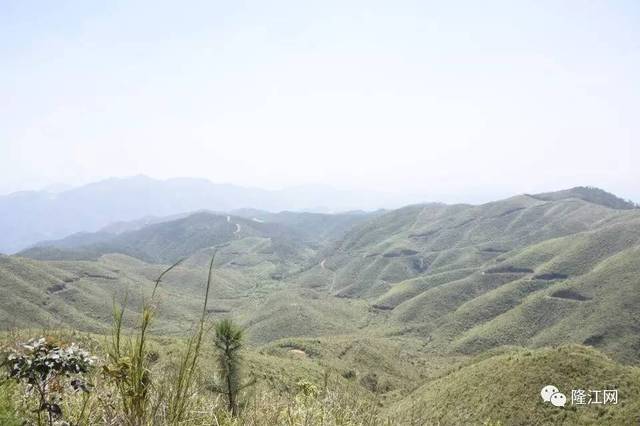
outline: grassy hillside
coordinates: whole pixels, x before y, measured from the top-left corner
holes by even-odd
[[[536,198],[548,201],[552,201],[573,198],[581,199],[593,203],[616,209],[631,209],[639,207],[634,202],[622,199],[610,193],[598,188],[592,187],[575,187],[570,189],[548,193],[544,193],[533,195]]]
[[[489,422],[511,425],[550,425],[561,424],[576,425],[633,424],[640,416],[640,369],[621,365],[593,350],[579,346],[566,346],[557,348],[533,350],[517,349],[491,356],[487,354],[434,381],[429,381],[391,409],[400,423],[410,424],[408,414],[419,417],[424,424],[481,424]],[[617,405],[571,405],[571,389],[618,389],[619,401]],[[550,383],[568,396],[568,403],[563,409],[543,402],[539,391]]]
[[[326,214],[306,212],[294,212],[286,211],[275,213],[251,209],[233,210],[231,214],[255,221],[266,223],[277,223],[285,226],[293,230],[308,241],[318,243],[335,241],[340,240],[353,226],[379,214],[383,211],[378,211],[370,213],[357,211],[351,212],[331,214]]]
[[[476,353],[499,345],[514,344],[535,346],[573,342],[597,346],[622,360],[631,361],[639,359],[637,296],[640,292],[638,252],[640,248],[640,212],[636,210],[618,210],[576,199],[545,202],[526,195],[480,206],[412,206],[376,217],[350,231],[330,257],[296,277],[301,285],[328,291],[339,297],[365,299],[384,321],[384,328],[394,333],[408,333],[424,338],[432,350]]]
[[[103,305],[89,310],[91,316],[70,313],[58,317],[61,324],[86,323],[92,330],[106,323],[108,293],[139,281],[148,287],[165,263],[185,255],[184,263],[166,278],[164,289],[175,312],[164,318],[163,328],[177,330],[179,319],[193,316],[193,300],[199,297],[213,245],[218,247],[213,315],[237,315],[252,331],[256,342],[267,342],[285,337],[338,335],[364,331],[380,335],[404,333],[424,340],[431,351],[474,353],[507,344],[538,346],[571,342],[596,346],[624,361],[639,360],[637,295],[640,287],[637,256],[640,245],[640,211],[612,208],[560,194],[555,202],[524,195],[479,206],[434,204],[411,206],[363,219],[360,215],[329,215],[243,211],[245,217],[200,213],[120,234],[108,243],[48,250],[66,260],[75,252],[96,256],[97,261],[49,261],[42,264],[43,278],[38,278],[40,291],[26,284],[15,292],[15,299],[28,300],[35,313],[30,324],[44,324],[51,316],[48,300],[74,304],[75,286],[86,285],[92,288],[80,290],[87,306]],[[67,283],[64,292],[45,291],[60,279],[47,277],[52,271],[60,275],[71,271],[84,279]],[[6,258],[25,266],[20,281],[29,283],[30,269],[38,270],[39,262]],[[114,274],[106,291],[100,275]],[[112,269],[92,276],[85,268]],[[111,251],[129,255],[101,255]],[[11,304],[5,316],[11,317]]]
[[[636,414],[637,406],[628,401],[613,410],[552,409],[527,402],[518,393],[548,377],[564,387],[574,381],[591,385],[587,365],[600,370],[592,378],[605,381],[605,372],[629,395],[637,395],[637,388],[628,384],[639,375],[632,366],[640,361],[640,209],[615,208],[573,193],[524,195],[478,206],[430,204],[371,214],[324,215],[300,213],[271,214],[247,209],[233,216],[202,212],[116,234],[77,235],[55,246],[35,248],[16,256],[0,256],[0,321],[4,328],[63,328],[104,333],[111,323],[113,301],[129,300],[124,325],[133,327],[143,299],[150,294],[154,280],[174,259],[185,259],[165,277],[159,288],[160,309],[151,332],[171,348],[189,330],[200,309],[209,262],[216,251],[214,278],[206,314],[209,321],[232,317],[245,328],[250,349],[247,354],[252,370],[279,392],[297,392],[295,381],[308,379],[320,386],[327,371],[336,377],[336,386],[356,396],[355,406],[377,407],[371,421],[352,424],[381,424],[406,412],[430,424],[453,424],[458,415],[465,423],[480,424],[486,420],[506,424],[524,424],[527,417],[535,424],[591,424],[600,418],[613,424]],[[507,396],[490,398],[482,392],[498,370],[498,384]],[[458,392],[479,409],[452,398]]]
[[[638,261],[640,253],[639,227],[625,229],[622,248],[614,246],[621,243],[620,238],[610,239],[617,229],[607,229],[586,235],[565,238],[552,243],[558,245],[556,255],[542,264],[536,265],[533,277],[511,283],[508,287],[476,299],[454,313],[457,322],[465,322],[474,326],[456,339],[454,346],[462,351],[470,350],[477,351],[493,346],[509,343],[538,346],[568,342],[584,343],[602,348],[620,359],[631,360],[638,359],[640,344],[640,313],[636,307],[640,301],[640,265]],[[579,246],[577,239],[596,239],[599,245],[591,241],[592,255],[597,252],[597,260],[589,259],[589,251],[570,249]],[[478,312],[492,312],[496,316],[488,320],[489,315],[479,318]],[[495,306],[503,306],[504,313],[497,312]],[[555,279],[538,278],[547,276]]]
[[[79,232],[94,232],[100,229],[111,231],[131,230],[131,225],[143,218],[165,218],[169,216],[202,210],[221,211],[249,208],[273,211],[309,209],[343,211],[356,208],[372,208],[387,204],[397,205],[398,198],[382,194],[359,191],[339,191],[325,186],[301,187],[272,191],[255,188],[246,188],[228,184],[215,184],[204,179],[177,178],[166,180],[158,180],[142,176],[112,178],[56,193],[41,191],[24,191],[0,196],[0,253],[14,253],[34,245],[39,241],[57,239]],[[118,222],[128,222],[124,224],[112,225]]]
[[[478,206],[456,205],[452,206],[438,205],[411,206],[384,214],[355,227],[326,259],[325,266],[335,272],[333,289],[336,294],[347,297],[379,297],[398,283],[420,276],[463,269],[481,268],[503,253],[522,248],[549,239],[585,231],[625,215],[625,211],[612,209],[580,200],[563,200],[555,202],[545,202],[526,196],[520,196],[502,201]],[[311,284],[312,278],[301,277],[302,281]]]
[[[21,256],[44,260],[95,260],[104,254],[113,253],[125,254],[148,262],[161,263],[173,262],[180,258],[188,257],[203,249],[249,239],[233,248],[232,254],[245,254],[252,247],[259,253],[274,253],[281,263],[296,261],[300,262],[310,250],[320,250],[325,246],[340,239],[353,226],[364,221],[374,214],[360,213],[326,214],[285,212],[273,213],[246,209],[238,211],[238,215],[232,215],[204,212],[182,215],[174,219],[168,218],[160,219],[156,218],[142,220],[151,223],[144,226],[136,221],[111,227],[120,230],[116,232],[104,230],[94,233],[79,233],[60,240],[46,241],[21,252]]]
[[[243,368],[245,376],[256,378],[256,384],[241,395],[244,404],[236,424],[225,413],[222,399],[206,387],[215,371],[215,350],[207,339],[202,349],[198,371],[202,378],[196,383],[188,424],[307,425],[311,424],[344,425],[459,425],[556,425],[632,424],[640,415],[640,368],[620,364],[592,349],[577,345],[532,350],[508,346],[473,358],[435,356],[424,351],[418,341],[406,339],[354,338],[327,337],[318,339],[298,338],[281,339],[268,345],[247,347],[243,352]],[[184,350],[184,342],[180,338],[157,337],[150,342],[149,352],[153,357],[149,372],[158,390],[169,390],[175,373],[177,356]],[[571,405],[571,389],[618,389],[618,405]],[[95,375],[91,401],[91,424],[100,424],[100,413],[104,412],[106,402],[115,403],[109,384]],[[16,387],[1,385],[0,390],[0,418],[18,424],[20,390]],[[540,390],[549,383],[556,386],[570,398],[564,409],[541,401]],[[64,339],[76,341],[96,354],[103,353],[105,340],[100,336],[64,334]],[[0,345],[31,334],[25,331],[16,335],[0,336]],[[73,405],[65,405],[65,413],[72,414]]]
[[[96,243],[90,243],[92,237],[90,233],[71,247],[66,239],[62,248],[52,241],[48,247],[39,247],[21,252],[20,255],[41,259],[57,260],[60,253],[69,250],[81,254],[86,258],[96,258],[103,254],[112,253],[121,253],[150,262],[161,263],[170,263],[192,254],[201,249],[223,244],[244,237],[267,237],[277,239],[296,246],[299,239],[294,235],[290,235],[291,231],[276,224],[261,223],[237,217],[201,212],[175,220],[147,226],[141,229],[114,235],[110,238]],[[54,248],[50,253],[49,247]]]
[[[65,327],[91,331],[103,331],[110,325],[114,300],[119,303],[127,299],[129,310],[126,317],[128,324],[133,325],[135,312],[139,309],[143,298],[150,294],[153,284],[151,279],[131,268],[125,272],[120,268],[121,264],[104,261],[95,262],[77,261],[42,262],[23,258],[3,256],[0,259],[0,280],[3,284],[0,288],[0,314],[5,329],[10,328],[38,327],[53,328]],[[162,300],[167,302],[157,326],[164,330],[177,330],[178,324],[191,317],[197,304],[194,293],[186,292],[174,287],[166,286],[162,291]],[[225,282],[223,273],[220,282]],[[198,277],[202,281],[206,275]]]
[[[111,325],[113,303],[119,304],[127,300],[126,324],[132,327],[143,300],[151,294],[153,282],[166,266],[148,263],[123,255],[104,255],[97,261],[41,261],[13,256],[0,256],[0,300],[0,317],[4,329],[32,327],[55,328],[69,328],[103,333]],[[262,260],[253,269],[246,265],[242,267],[230,263],[226,247],[216,259],[217,268],[212,283],[208,315],[211,320],[229,316],[239,319],[246,328],[251,342],[269,342],[283,337],[304,336],[308,337],[351,334],[366,326],[370,313],[365,302],[335,299],[324,293],[292,287],[285,282],[260,275],[260,271],[270,270]],[[158,290],[161,308],[154,331],[165,334],[183,334],[197,314],[202,299],[211,253],[202,252],[188,259],[165,276]]]

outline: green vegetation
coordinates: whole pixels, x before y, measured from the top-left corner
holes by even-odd
[[[233,416],[226,398],[220,398],[208,379],[218,367],[218,349],[211,344],[203,346],[193,388],[187,395],[188,402],[182,422],[172,421],[168,410],[180,358],[187,341],[150,339],[147,351],[150,362],[147,373],[151,419],[136,424],[232,424],[293,425],[318,424],[339,425],[442,424],[625,424],[640,413],[640,369],[618,363],[592,349],[577,345],[532,350],[508,347],[472,358],[438,357],[423,353],[399,360],[395,351],[412,343],[406,342],[399,346],[362,341],[355,344],[345,341],[347,352],[340,357],[345,348],[342,342],[283,341],[265,353],[248,347],[244,361],[245,367],[257,379],[255,385],[240,391],[237,417]],[[65,419],[78,419],[85,405],[85,424],[126,423],[120,416],[118,397],[111,381],[94,372],[88,376],[91,391],[86,399],[83,394],[69,393],[65,398]],[[569,395],[571,389],[618,389],[620,397],[617,405],[555,407],[542,403],[539,390],[550,382]],[[6,398],[0,414],[9,419],[28,418],[31,412],[19,403],[22,390],[13,386],[8,392],[2,388]],[[101,336],[79,338],[97,354],[102,354]],[[414,370],[423,372],[419,377],[403,376],[414,373],[407,367],[401,367],[402,362],[415,362]],[[396,377],[403,387],[396,388],[383,377]],[[346,365],[359,366],[342,370],[337,367],[348,354]],[[333,365],[323,362],[330,359],[334,361]]]
[[[622,199],[601,189],[593,187],[577,187],[557,192],[538,194],[534,195],[534,197],[544,200],[551,201],[572,198],[576,198],[616,209],[631,209],[639,207],[634,202]]]
[[[8,426],[22,426],[23,422],[20,418],[18,411],[15,406],[17,400],[21,397],[17,388],[19,386],[15,383],[10,381],[3,381],[0,385],[0,424]]]
[[[597,190],[589,188],[533,196],[523,195],[478,206],[427,204],[367,215],[274,214],[248,210],[231,216],[202,212],[109,236],[86,235],[23,252],[20,256],[0,256],[0,318],[6,330],[30,330],[5,337],[8,345],[53,331],[92,348],[110,374],[92,374],[98,390],[87,403],[95,424],[106,421],[166,424],[378,424],[439,424],[507,424],[544,423],[591,424],[601,419],[615,424],[640,413],[630,399],[617,407],[554,410],[521,397],[525,384],[534,390],[547,378],[564,389],[581,384],[600,385],[587,379],[607,380],[589,370],[594,365],[618,381],[609,381],[627,395],[637,395],[637,366],[640,362],[640,210],[629,208]],[[22,415],[12,387],[0,391],[0,416]],[[488,397],[479,386],[489,386],[496,370],[504,398]],[[113,299],[128,301],[116,310],[115,341],[101,343],[113,330]],[[63,408],[76,416],[83,401],[70,399]],[[111,413],[100,407],[102,400],[112,404]],[[180,256],[185,260],[163,273]],[[453,400],[458,391],[468,402]],[[95,333],[85,339],[77,331]],[[242,347],[241,359],[233,349]]]
[[[227,399],[229,411],[235,418],[238,414],[238,395],[241,390],[253,384],[253,380],[242,384],[241,363],[242,361],[240,352],[243,346],[244,334],[243,330],[235,324],[229,319],[224,319],[216,324],[214,344],[218,351],[218,363],[219,383],[210,385],[215,392],[224,394]]]
[[[640,414],[640,368],[623,366],[595,351],[581,346],[566,346],[553,349],[528,350],[524,349],[510,349],[500,354],[486,354],[459,367],[456,371],[420,387],[404,400],[389,409],[402,419],[406,419],[405,413],[410,411],[437,424],[480,424],[487,419],[509,425],[560,424],[592,425],[601,424],[630,424]],[[540,390],[549,383],[554,385],[571,398],[571,389],[618,389],[620,398],[617,405],[568,405],[564,408],[556,407],[542,401],[539,394]]]
[[[66,386],[80,392],[88,392],[88,388],[82,378],[76,377],[87,373],[94,363],[87,352],[77,347],[74,343],[68,344],[51,339],[41,338],[31,340],[9,352],[4,363],[8,371],[8,378],[24,383],[28,390],[27,395],[33,396],[34,406],[32,412],[36,413],[38,425],[48,424],[53,426],[54,420],[63,417],[63,411],[60,404],[63,397]],[[85,417],[86,403],[79,415],[78,421],[82,422]],[[43,419],[43,412],[47,413]]]
[[[216,256],[216,252],[214,252],[211,259],[204,297],[202,312],[196,331],[189,337],[186,344],[186,348],[180,357],[176,376],[172,381],[174,388],[169,394],[168,413],[168,417],[169,423],[174,424],[182,422],[186,417],[191,404],[190,395],[193,391],[195,383],[204,334],[208,300],[212,282],[213,268]]]
[[[156,291],[164,275],[176,267],[179,263],[175,263],[160,274],[156,280],[150,299],[143,304],[137,331],[136,337],[123,337],[123,323],[124,307],[119,308],[114,306],[113,322],[113,328],[111,336],[111,344],[108,352],[109,362],[103,368],[104,375],[111,379],[118,391],[122,417],[119,421],[132,425],[151,424],[154,417],[153,411],[150,407],[151,389],[151,379],[149,371],[150,360],[148,346],[148,331],[155,313],[155,297]]]

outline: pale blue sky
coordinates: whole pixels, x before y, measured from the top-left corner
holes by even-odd
[[[410,193],[448,200],[539,191],[585,184],[600,186],[640,202],[640,2],[634,1],[447,1],[189,2],[131,1],[111,2],[0,1],[0,193],[61,183],[78,184],[110,176],[145,174],[155,177],[194,176],[216,181],[271,188],[312,183]]]

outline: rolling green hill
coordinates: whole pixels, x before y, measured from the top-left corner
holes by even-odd
[[[120,303],[126,298],[128,302],[128,324],[133,326],[135,313],[141,305],[143,297],[148,297],[152,290],[153,280],[160,272],[160,268],[149,266],[139,261],[121,256],[104,257],[97,261],[63,261],[47,262],[3,255],[0,259],[0,282],[2,282],[0,302],[0,319],[6,328],[70,328],[98,332],[103,332],[111,325],[113,302]],[[189,313],[197,309],[196,289],[174,286],[168,279],[161,292],[162,315],[158,322],[159,329],[166,331],[179,331],[178,324],[193,316]],[[217,286],[229,286],[225,272],[219,272]],[[200,282],[205,278],[196,271],[187,273],[197,275]],[[177,271],[178,276],[184,271]]]
[[[526,196],[520,196],[502,201],[478,206],[456,205],[423,205],[411,206],[384,214],[359,225],[350,231],[327,259],[325,266],[336,272],[333,289],[340,295],[348,297],[371,297],[380,296],[390,289],[392,285],[415,277],[461,269],[481,268],[501,254],[549,239],[589,230],[609,220],[637,215],[637,211],[616,210],[576,199],[546,202]]]
[[[280,260],[285,261],[294,258],[308,247],[318,249],[323,245],[340,239],[352,226],[365,220],[373,214],[365,213],[344,213],[340,214],[296,213],[292,212],[270,213],[257,210],[240,210],[236,216],[202,211],[171,220],[154,219],[158,222],[137,228],[132,222],[133,230],[115,233],[104,231],[93,233],[79,233],[60,240],[42,242],[31,248],[20,252],[20,256],[43,260],[95,260],[103,254],[114,253],[125,254],[148,262],[159,263],[173,262],[181,258],[188,257],[200,250],[245,239],[255,239],[245,244],[245,248],[262,240],[270,240],[268,244],[274,252],[281,254]],[[127,224],[120,224],[119,228],[127,229]]]
[[[163,328],[176,329],[180,318],[188,318],[197,303],[213,246],[218,247],[216,266],[218,270],[213,315],[236,315],[253,331],[254,342],[267,342],[286,337],[339,335],[365,332],[380,335],[406,335],[423,340],[429,350],[444,353],[474,354],[503,345],[515,344],[533,347],[576,342],[597,347],[621,360],[632,362],[640,360],[640,277],[640,210],[619,206],[602,190],[576,188],[551,194],[525,195],[477,206],[433,204],[410,206],[389,212],[331,215],[300,213],[267,213],[255,210],[238,211],[242,216],[202,212],[119,234],[104,242],[83,244],[97,237],[90,235],[62,245],[30,249],[21,254],[48,261],[6,257],[5,261],[21,265],[25,270],[4,279],[24,283],[11,296],[30,303],[35,312],[29,324],[39,324],[51,318],[51,309],[42,300],[62,300],[76,310],[71,294],[83,294],[85,306],[91,306],[91,299],[110,300],[110,293],[139,281],[148,285],[164,264],[183,257],[185,262],[167,277],[164,289],[172,300]],[[94,328],[104,324],[109,310],[94,308],[86,311],[102,313],[84,320],[85,314],[52,315],[62,322],[83,323]],[[83,278],[66,284],[61,293],[45,290],[56,285],[71,270]],[[98,276],[115,275],[108,288]],[[92,275],[84,270],[112,268]],[[9,301],[6,317],[11,317]]]
[[[338,241],[355,225],[383,213],[382,210],[371,212],[356,211],[352,212],[330,214],[326,214],[306,212],[295,212],[285,211],[277,213],[272,213],[258,210],[248,209],[237,210],[232,211],[231,214],[255,221],[281,224],[293,230],[307,241],[318,244]]]
[[[392,418],[411,412],[435,424],[453,424],[458,417],[471,424],[500,421],[506,424],[554,424],[594,424],[600,419],[613,424],[638,413],[639,407],[629,399],[617,408],[554,410],[524,392],[548,379],[564,389],[574,384],[616,386],[637,401],[637,367],[640,362],[640,210],[619,204],[597,191],[575,189],[552,194],[523,195],[482,205],[424,204],[371,214],[324,215],[301,213],[266,213],[249,209],[230,215],[201,212],[115,234],[81,235],[0,259],[0,322],[7,328],[67,328],[104,333],[110,325],[113,300],[122,301],[128,295],[127,326],[135,325],[135,312],[150,293],[156,276],[170,263],[181,257],[185,260],[165,277],[159,288],[160,308],[153,332],[172,341],[187,331],[200,309],[209,262],[216,251],[215,270],[208,312],[210,321],[231,316],[245,327],[251,347],[250,359],[276,376],[289,374],[277,366],[286,364],[293,376],[321,379],[321,371],[332,371],[348,386],[357,386],[368,401],[380,403]]]
[[[610,193],[598,188],[592,187],[575,187],[570,189],[547,193],[532,195],[534,197],[543,200],[550,201],[573,198],[580,199],[593,203],[616,209],[631,209],[639,207],[634,202],[622,199]]]
[[[267,237],[283,240],[295,245],[299,239],[294,235],[289,236],[292,232],[276,224],[265,224],[237,217],[229,217],[206,212],[202,212],[175,220],[147,226],[141,229],[117,234],[96,243],[87,242],[92,240],[91,233],[73,245],[66,244],[61,248],[52,241],[48,247],[37,247],[21,252],[20,255],[39,259],[56,260],[68,250],[86,259],[97,259],[100,255],[110,253],[121,253],[150,262],[159,263],[170,263],[192,254],[201,249],[223,244],[242,237]],[[66,257],[73,257],[72,253]]]
[[[528,196],[520,196],[480,206],[457,205],[453,206],[435,205],[411,206],[384,214],[355,227],[320,264],[298,275],[296,279],[300,285],[317,289],[322,288],[339,297],[367,300],[394,333],[411,333],[426,340],[434,350],[474,353],[505,344],[536,346],[572,342],[597,346],[623,360],[640,360],[639,311],[636,307],[640,293],[640,210],[614,209],[571,197],[553,201],[544,201]]]
[[[400,424],[410,424],[410,415],[420,418],[427,424],[481,424],[489,422],[511,425],[612,425],[635,424],[640,414],[640,369],[618,364],[594,350],[579,346],[564,346],[559,348],[534,350],[512,349],[500,354],[482,356],[438,379],[427,382],[402,401],[389,409]],[[606,389],[617,389],[619,394],[618,405],[571,405],[571,389],[599,390]],[[550,383],[567,395],[568,405],[562,408],[543,402],[539,391]]]

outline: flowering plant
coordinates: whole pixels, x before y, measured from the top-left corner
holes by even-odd
[[[89,392],[89,386],[82,378],[83,374],[89,372],[95,361],[88,352],[80,348],[74,343],[66,345],[49,338],[31,339],[27,342],[9,350],[3,363],[7,370],[9,378],[14,379],[27,385],[27,394],[37,394],[39,405],[37,410],[39,421],[41,412],[47,412],[49,425],[53,424],[53,419],[62,417],[62,410],[59,404],[61,400],[66,385],[77,392]]]

